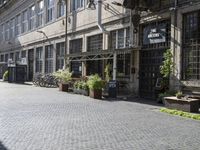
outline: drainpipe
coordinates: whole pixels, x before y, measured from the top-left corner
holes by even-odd
[[[102,22],[102,0],[98,0],[97,3],[97,9],[98,19],[97,24],[102,33],[104,33],[108,34],[108,30],[107,32],[106,29],[103,27]]]
[[[109,32],[103,27],[102,22],[102,0],[98,0],[97,3],[97,11],[98,17],[97,24],[100,30],[103,34],[109,34]],[[113,80],[116,80],[117,70],[117,55],[116,51],[114,51],[113,56]]]

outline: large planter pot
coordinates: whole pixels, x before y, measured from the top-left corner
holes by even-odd
[[[185,99],[179,99],[176,97],[166,97],[164,98],[165,106],[168,108],[180,110],[190,112],[198,112],[199,110],[199,101],[200,100],[191,98]]]
[[[102,90],[91,90],[90,88],[89,95],[90,97],[96,99],[102,99]]]
[[[69,90],[69,84],[67,83],[60,83],[59,86],[59,91],[61,91],[68,92]]]

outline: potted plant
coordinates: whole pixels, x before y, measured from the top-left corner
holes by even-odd
[[[8,70],[4,72],[6,73],[3,74],[3,81],[8,81]]]
[[[59,90],[62,91],[68,92],[69,86],[69,82],[72,78],[71,79],[72,74],[73,73],[69,71],[69,69],[60,70],[62,69],[58,70],[58,71],[54,73],[54,76],[58,78],[60,82],[59,83]]]
[[[96,74],[94,75],[89,76],[87,83],[87,84],[89,88],[89,96],[92,98],[97,99],[101,99],[102,97],[102,88],[104,87],[102,79]]]
[[[183,97],[183,93],[180,91],[176,93],[176,97],[177,99],[181,99]]]
[[[87,83],[84,81],[76,81],[74,84],[74,90],[73,90],[75,94],[79,94],[87,96],[89,95],[89,92]]]

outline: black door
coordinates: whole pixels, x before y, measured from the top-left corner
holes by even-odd
[[[31,81],[32,81],[33,77],[33,73],[34,69],[33,71],[34,57],[34,49],[30,49],[28,52],[28,80]]]
[[[151,99],[156,97],[155,92],[155,86],[157,78],[161,77],[160,76],[160,65],[162,64],[163,58],[163,54],[165,50],[163,49],[157,49],[159,50],[155,50],[141,51],[140,56],[140,65],[139,82],[139,91],[140,97],[147,98],[151,98]]]

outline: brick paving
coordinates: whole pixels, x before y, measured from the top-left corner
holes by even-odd
[[[85,150],[200,150],[200,121],[193,120],[176,116],[172,116],[158,111],[159,106],[139,103],[142,101],[136,99],[132,102],[122,101],[109,101],[93,100],[88,97],[59,92],[58,89],[43,88],[26,85],[11,84],[0,82],[0,150]]]

